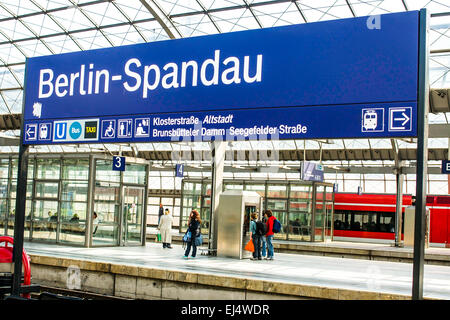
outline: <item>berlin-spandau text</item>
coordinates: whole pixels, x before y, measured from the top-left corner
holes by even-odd
[[[120,81],[124,89],[128,92],[138,91],[144,99],[149,97],[151,92],[161,88],[169,90],[191,86],[196,87],[200,85],[204,86],[227,85],[245,83],[262,82],[262,69],[263,55],[259,54],[255,57],[246,56],[242,59],[234,56],[222,57],[220,50],[215,50],[212,58],[199,62],[192,60],[179,63],[169,62],[162,67],[156,64],[144,64],[139,58],[130,58],[124,63],[123,74],[116,74],[112,75],[108,69],[97,70],[93,63],[79,65],[79,69],[69,73],[56,74],[52,68],[41,69],[39,73],[38,98],[43,99],[55,96],[60,98],[77,95],[106,94],[110,93],[110,84],[114,81]]]

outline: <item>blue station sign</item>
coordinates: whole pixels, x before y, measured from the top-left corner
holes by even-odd
[[[450,174],[450,160],[442,160],[442,164],[441,171],[442,174]]]
[[[356,138],[383,137],[416,137],[418,74],[418,10],[401,13],[379,15],[378,29],[369,24],[371,17],[361,17],[196,37],[29,58],[26,63],[23,144],[145,142],[149,141],[273,139]]]
[[[324,169],[323,165],[312,162],[307,161],[303,161],[302,163],[301,161],[300,176],[301,180],[308,181],[323,182],[324,180]]]

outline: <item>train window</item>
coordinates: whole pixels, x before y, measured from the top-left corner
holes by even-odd
[[[337,230],[362,231],[369,232],[394,232],[394,225],[395,221],[394,217],[394,213],[378,212],[336,210],[334,214],[334,229]]]

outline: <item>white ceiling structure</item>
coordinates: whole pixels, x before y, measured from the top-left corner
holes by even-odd
[[[303,23],[422,9],[426,6],[431,14],[429,77],[431,88],[450,88],[450,1],[444,0],[231,0],[0,0],[0,116],[9,117],[20,115],[22,109],[25,63],[26,58],[47,55],[163,40]],[[340,139],[331,141],[302,140],[234,142],[229,144],[227,151],[244,154],[238,159],[228,160],[227,165],[236,169],[244,168],[273,165],[290,171],[290,165],[297,166],[299,160],[317,160],[335,168],[389,167],[395,164],[395,150],[400,150],[399,154],[408,166],[414,166],[416,143],[414,139],[395,140],[387,139]],[[32,147],[31,152],[57,153],[104,152],[115,154],[120,153],[152,159],[154,163],[172,167],[176,161],[171,157],[179,151],[200,152],[209,150],[209,143],[169,143],[73,145]],[[449,127],[444,126],[444,132],[429,138],[429,147],[432,151],[429,165],[437,168],[440,159],[448,157],[450,132],[444,133]],[[450,125],[450,112],[438,112],[429,114],[429,124]],[[248,153],[275,149],[278,158],[252,160]],[[208,157],[202,156],[196,160],[182,160],[187,164],[200,169],[209,167]],[[18,153],[18,146],[0,145],[0,155]],[[3,130],[0,137],[19,137],[20,130]],[[359,173],[370,173],[362,168]]]

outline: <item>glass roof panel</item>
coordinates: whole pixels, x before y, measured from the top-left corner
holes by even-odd
[[[241,0],[202,0],[202,2],[206,8],[206,9],[210,9],[227,8],[232,7],[243,6],[244,2]]]
[[[4,67],[0,67],[0,87],[1,89],[10,88],[16,88],[21,85],[16,80],[8,68]]]
[[[239,9],[230,10],[211,13],[212,18],[215,20],[222,32],[228,32],[259,28],[259,26],[249,9],[243,9],[239,8]]]
[[[0,19],[11,18],[12,18],[12,15],[6,10],[1,6],[0,7]]]
[[[372,149],[391,149],[392,147],[392,145],[390,139],[370,139],[370,145]]]
[[[14,15],[20,15],[33,13],[40,12],[39,8],[37,7],[31,2],[27,0],[2,0],[1,6],[2,5],[3,6]]]
[[[21,113],[22,111],[22,90],[9,90],[7,91],[2,91],[2,97],[5,101],[11,112],[12,113]]]
[[[5,20],[7,21],[2,21],[0,24],[0,30],[7,38],[12,39],[25,39],[34,37],[34,34],[23,25],[20,21],[16,20]]]
[[[154,21],[154,18],[150,12],[138,1],[122,0],[115,0],[114,2],[125,14],[131,21],[136,21],[146,19],[153,19]]]
[[[33,39],[26,41],[20,42],[20,47],[21,49],[27,56],[32,57],[47,55],[49,55],[53,53],[39,40]]]
[[[91,30],[93,31],[88,31],[81,33],[74,34],[74,36],[83,48],[86,50],[102,48],[111,47],[111,46],[107,39],[103,36],[101,32],[97,30]]]
[[[21,18],[22,21],[39,36],[50,35],[60,33],[64,31],[47,15],[39,14],[41,15],[35,15]]]
[[[442,17],[436,17],[430,20],[430,39],[429,41],[431,50],[450,49],[450,19],[447,15]]]
[[[449,139],[447,138],[429,138],[428,141],[428,147],[431,148],[441,148],[448,149],[449,145],[448,144]]]
[[[87,19],[79,9],[73,7],[69,7],[68,9],[53,12],[52,17],[60,23],[65,29],[70,31],[75,30],[81,30],[94,27],[92,23]]]
[[[7,105],[6,105],[2,95],[0,91],[0,114],[9,114],[10,112],[10,111]]]
[[[429,124],[449,123],[447,121],[446,115],[443,113],[439,113],[435,114],[433,113],[429,113]]]
[[[161,40],[166,40],[170,39],[166,32],[162,29],[161,25],[156,21],[147,21],[149,22],[144,22],[136,23],[135,25],[138,30],[142,33],[149,42]]]
[[[363,16],[383,14],[391,12],[399,12],[406,11],[404,6],[401,0],[381,0],[383,1],[377,0],[368,1],[358,0],[350,0],[349,2],[355,12],[356,16]]]
[[[196,15],[192,15],[179,17],[175,17],[172,19],[175,23],[178,29],[184,37],[188,37],[202,35],[218,33],[216,28],[208,17],[204,14],[200,14]]]
[[[253,11],[261,23],[263,27],[270,27],[286,25],[302,23],[304,22],[295,4],[291,3],[281,3],[277,4],[260,6],[252,8]]]
[[[81,10],[91,19],[92,19],[97,26],[102,26],[115,24],[125,22],[127,22],[127,19],[120,12],[112,3],[108,2],[109,3],[100,3],[81,7]]]
[[[369,144],[368,139],[345,139],[344,141],[346,149],[368,149],[370,148]]]
[[[432,55],[429,60],[429,79],[430,87],[435,88],[450,88],[450,53],[446,54],[440,54]]]
[[[319,5],[317,1],[311,0],[302,0],[298,2],[300,7],[308,22],[314,22],[319,21],[339,19],[343,18],[352,17],[351,12],[345,0],[329,0],[321,1]]]
[[[129,45],[131,44],[142,43],[146,41],[144,40],[132,25],[121,26],[108,28],[103,29],[103,31],[112,42],[116,46]]]
[[[0,58],[4,63],[8,64],[20,62],[24,62],[25,61],[25,57],[14,45],[10,44],[0,44]]]
[[[65,35],[60,35],[62,36],[57,36],[51,37],[46,39],[46,44],[57,54],[69,52],[73,52],[80,51],[80,49],[76,44],[69,36]]]
[[[33,0],[36,4],[45,10],[55,9],[56,8],[67,7],[70,3],[67,2],[67,0]]]
[[[165,13],[171,16],[174,15],[186,13],[202,11],[201,7],[196,0],[166,0],[164,1],[159,1],[158,4],[160,4],[162,9],[166,12]]]
[[[446,1],[438,0],[404,0],[407,4],[409,10],[419,10],[426,7],[429,11],[431,13],[433,13],[448,12],[450,8],[450,4]]]

